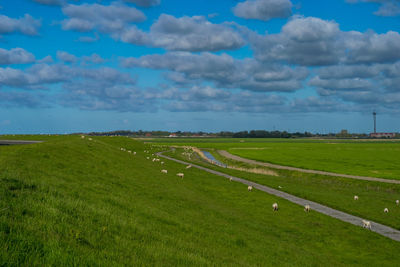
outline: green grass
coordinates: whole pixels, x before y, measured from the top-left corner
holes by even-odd
[[[400,141],[371,141],[349,140],[320,140],[298,139],[215,139],[172,139],[156,139],[151,142],[159,142],[168,144],[191,145],[204,148],[224,149],[231,153],[242,157],[270,163],[309,169],[333,172],[342,174],[346,174],[395,179],[400,179]]]
[[[49,139],[44,143],[31,145],[9,146],[0,146],[0,265],[44,266],[98,265],[105,266],[138,265],[179,266],[197,265],[288,266],[317,266],[366,265],[393,266],[400,262],[399,243],[366,230],[314,212],[306,214],[301,207],[259,191],[247,192],[246,186],[193,168],[188,170],[181,165],[166,161],[164,166],[146,159],[143,150],[150,147],[127,138],[95,138],[91,141],[74,136],[63,136]],[[119,150],[120,146],[138,152],[136,156]],[[278,213],[272,211],[271,204],[277,201],[281,207]],[[181,179],[176,176],[176,172],[185,172],[185,178]],[[169,170],[168,174],[161,174],[162,167]]]
[[[284,170],[272,170],[278,174],[275,176],[257,174],[217,167],[206,163],[198,157],[193,157],[191,162],[201,165],[235,176],[243,178],[298,196],[302,198],[317,202],[342,211],[387,225],[400,230],[400,207],[395,204],[395,200],[400,198],[400,185],[396,184],[388,184],[377,182],[363,181],[337,177],[324,176]],[[214,151],[210,150],[214,157],[221,162],[231,166],[236,166],[250,169],[255,167],[262,168],[262,167],[235,161],[224,158]],[[168,155],[187,161],[190,159],[181,155],[179,148],[175,153],[169,152]],[[383,212],[386,206],[390,211],[389,215]],[[360,200],[356,201],[353,200],[354,195],[358,195]]]

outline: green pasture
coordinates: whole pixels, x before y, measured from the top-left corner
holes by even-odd
[[[400,179],[400,142],[388,140],[384,141],[342,140],[287,139],[192,139],[186,139],[156,139],[151,142],[179,145],[190,145],[203,148],[210,148],[226,150],[232,154],[247,158],[265,162],[308,169],[319,170],[345,174],[394,179]]]
[[[275,171],[277,176],[258,174],[218,167],[207,163],[198,157],[193,157],[190,159],[180,154],[183,150],[177,149],[175,153],[169,152],[170,156],[201,165],[235,176],[259,183],[297,196],[306,199],[317,202],[342,211],[364,218],[387,225],[400,230],[400,206],[396,205],[395,201],[400,198],[400,185],[377,182],[365,181],[351,179],[338,177],[327,176],[282,170],[270,169],[231,160],[224,158],[214,151],[210,150],[216,159],[225,164],[232,166],[242,167],[247,169],[258,168]],[[358,201],[354,201],[354,195],[360,196]],[[386,213],[383,212],[384,208],[388,208],[390,212]]]
[[[182,165],[164,160],[165,165],[145,159],[156,151],[150,146],[128,138],[108,137],[93,137],[92,141],[75,136],[61,136],[47,139],[45,143],[30,145],[0,146],[0,266],[180,266],[346,266],[351,265],[394,266],[400,262],[400,243],[353,225],[339,221],[312,211],[308,215],[301,207],[259,191],[248,192],[246,186],[193,168],[187,170]],[[279,212],[272,212],[271,204],[278,201],[280,208]],[[138,152],[135,156],[127,152],[121,151],[119,147]],[[182,179],[175,175],[179,172],[184,172],[186,176]],[[169,174],[161,174],[160,169],[167,169]],[[144,150],[151,150],[149,155]]]

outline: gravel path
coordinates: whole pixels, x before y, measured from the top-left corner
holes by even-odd
[[[352,224],[358,226],[362,226],[362,218],[351,215],[331,208],[312,201],[306,200],[284,192],[262,185],[240,178],[236,177],[204,167],[197,165],[185,162],[177,159],[162,155],[163,152],[158,152],[157,155],[166,159],[180,163],[186,165],[191,165],[196,168],[203,170],[207,172],[227,178],[242,183],[246,185],[250,185],[254,188],[272,195],[283,198],[292,202],[299,205],[303,206],[307,204],[310,205],[311,209],[318,212],[329,216]],[[400,241],[400,231],[384,225],[377,223],[371,221],[371,229],[372,231],[397,241]]]
[[[348,178],[361,180],[372,181],[387,183],[396,184],[400,184],[400,180],[386,179],[373,177],[359,176],[343,174],[334,173],[330,172],[314,170],[304,169],[293,167],[274,164],[269,163],[261,162],[254,160],[243,158],[229,153],[229,152],[222,150],[217,151],[220,155],[230,159],[251,164],[263,166],[276,169],[281,169],[301,172],[306,173],[317,174],[331,176]]]

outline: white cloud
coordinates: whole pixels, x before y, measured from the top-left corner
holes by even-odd
[[[73,30],[83,32],[87,32],[93,30],[98,30],[107,33],[112,33],[123,30],[131,23],[135,23],[145,21],[146,17],[142,12],[135,8],[124,5],[118,2],[113,2],[109,5],[91,4],[71,5],[67,5],[62,8],[62,12],[69,18],[62,21],[62,28],[65,30]]]
[[[273,18],[286,18],[290,16],[292,12],[292,4],[290,0],[247,0],[236,5],[233,9],[234,14],[239,17],[247,19],[256,19],[260,20],[267,21]]]
[[[3,15],[0,15],[0,34],[7,34],[16,32],[21,33],[27,35],[38,35],[38,29],[40,28],[41,24],[40,20],[38,20],[34,19],[31,15],[25,13],[24,17],[22,17],[18,19],[11,18],[7,16]]]
[[[18,64],[31,63],[35,61],[35,56],[31,53],[21,48],[14,48],[10,50],[8,50],[0,48],[0,65],[14,64]]]

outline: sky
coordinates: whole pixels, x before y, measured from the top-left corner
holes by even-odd
[[[382,132],[400,132],[400,0],[202,0],[194,1],[172,0],[0,0],[0,134],[64,133],[120,130],[215,131],[237,131],[257,129],[322,133],[337,132],[346,128],[349,132],[367,133],[373,130],[372,112],[377,111],[377,131]]]

